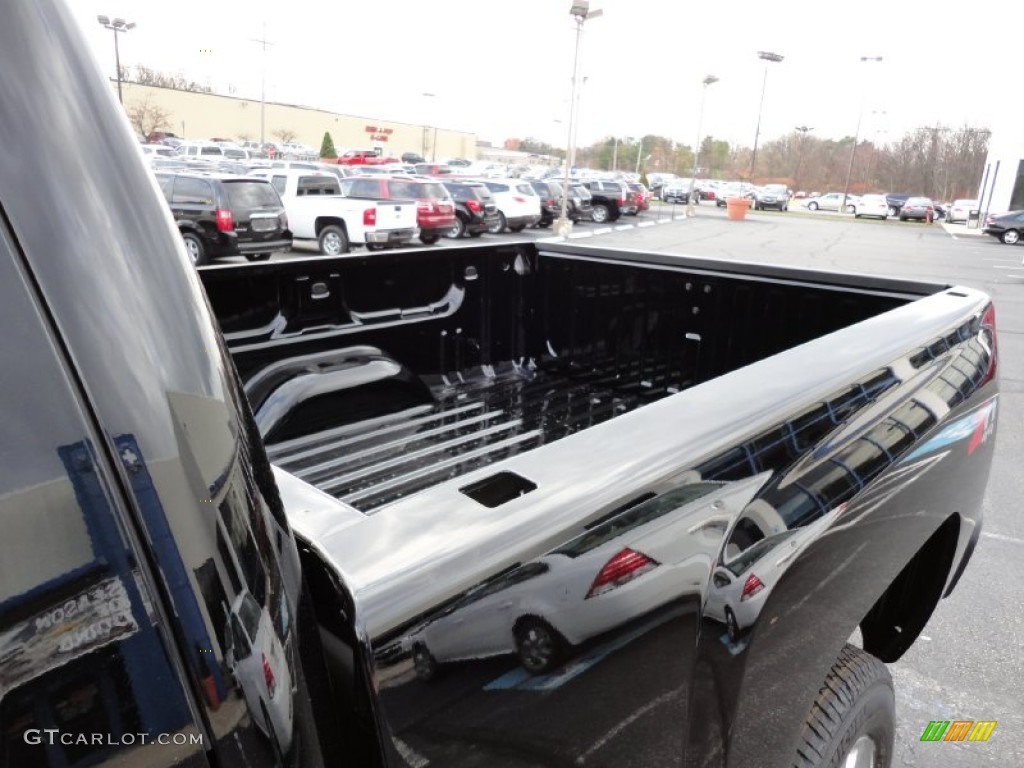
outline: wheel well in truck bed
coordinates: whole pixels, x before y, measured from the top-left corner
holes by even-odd
[[[863,619],[860,625],[865,650],[887,663],[896,662],[916,639],[927,622],[942,595],[954,561],[960,530],[960,515],[954,513],[936,530],[894,580]]]

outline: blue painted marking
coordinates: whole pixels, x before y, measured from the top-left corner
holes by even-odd
[[[728,633],[723,633],[719,639],[733,657],[745,650],[749,643],[749,638],[744,639],[734,644],[730,639]]]
[[[676,609],[611,640],[564,665],[555,672],[545,675],[532,675],[520,666],[485,685],[483,690],[555,690],[597,664],[608,656],[659,626],[686,613],[684,609]]]

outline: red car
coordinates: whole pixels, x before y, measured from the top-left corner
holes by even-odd
[[[455,204],[448,190],[438,181],[410,176],[388,175],[374,176],[354,176],[342,180],[342,191],[348,197],[366,198],[381,200],[415,200],[417,204],[417,225],[420,230],[419,239],[425,244],[433,244],[454,227],[456,221]]]
[[[648,188],[639,183],[628,183],[629,188],[636,193],[637,207],[637,213],[644,211],[649,210],[650,206],[650,200],[652,195]]]
[[[380,165],[399,162],[394,158],[385,156],[379,150],[370,149],[366,150],[348,150],[338,157],[337,162],[340,165]]]

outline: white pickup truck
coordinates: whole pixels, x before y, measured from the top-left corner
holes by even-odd
[[[333,256],[349,252],[351,246],[364,245],[370,249],[401,246],[410,242],[418,233],[416,201],[379,201],[343,197],[338,177],[329,173],[296,169],[258,169],[250,173],[269,179],[281,197],[287,213],[290,228],[296,241],[316,241],[321,254]]]

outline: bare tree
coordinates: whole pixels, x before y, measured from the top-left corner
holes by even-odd
[[[294,142],[296,135],[294,131],[287,129],[278,129],[273,132],[272,135],[279,139],[283,143],[290,143]]]
[[[158,105],[152,103],[150,97],[148,96],[142,100],[125,106],[127,116],[139,135],[145,138],[155,131],[170,126],[171,114]]]

